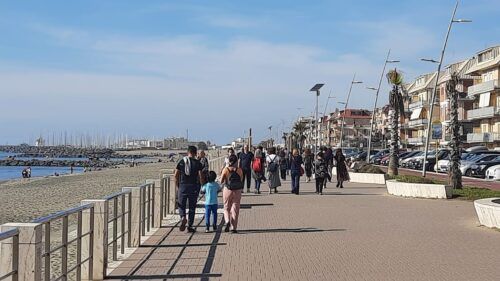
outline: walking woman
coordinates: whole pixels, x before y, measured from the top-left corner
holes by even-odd
[[[336,162],[337,183],[336,187],[339,188],[337,187],[343,188],[343,182],[345,181],[349,181],[350,179],[349,174],[347,170],[346,159],[342,152],[342,151],[339,147],[336,151],[334,158]]]
[[[313,160],[314,162],[313,155],[311,154],[311,150],[309,148],[305,150],[304,155],[304,160],[303,158],[305,171],[307,182],[310,182],[310,180],[312,176]]]
[[[279,164],[280,168],[281,180],[286,180],[286,175],[288,168],[288,159],[285,150],[281,150],[279,154],[279,159],[280,157]]]
[[[291,192],[297,195],[299,194],[299,190],[300,178],[302,175],[303,171],[302,167],[303,161],[297,149],[293,149],[292,155],[290,159],[290,167],[292,182]]]
[[[268,176],[267,176],[269,187],[269,194],[271,194],[271,190],[274,189],[274,193],[278,193],[277,188],[277,187],[281,186],[281,184],[279,172],[279,164],[280,158],[276,153],[276,148],[272,147],[268,149],[268,154],[266,158]]]
[[[236,155],[230,155],[228,158],[228,166],[223,169],[221,177],[221,182],[224,186],[223,192],[224,212],[224,218],[226,225],[224,231],[228,233],[231,227],[231,233],[237,233],[237,227],[241,200],[243,187],[243,173],[242,169],[238,167],[238,159]]]

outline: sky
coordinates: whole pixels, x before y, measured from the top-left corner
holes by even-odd
[[[436,65],[422,62],[420,58],[438,59],[455,0],[388,1],[262,1],[128,1],[122,0],[34,1],[0,1],[0,144],[25,142],[37,135],[55,132],[114,134],[126,133],[130,137],[160,138],[170,136],[185,136],[187,128],[191,139],[212,141],[224,144],[247,133],[251,127],[256,141],[268,137],[270,125],[274,136],[289,128],[299,115],[311,115],[315,108],[315,96],[308,90],[316,83],[325,83],[320,96],[319,111],[334,111],[346,97],[353,75],[364,83],[354,85],[349,108],[372,108],[375,94],[365,87],[377,87],[386,54],[391,48],[391,59],[402,61],[393,67],[403,70],[406,82],[436,69]],[[460,2],[456,18],[472,19],[472,23],[454,24],[444,60],[445,64],[469,58],[482,49],[500,44],[500,2],[496,0],[465,0]],[[388,102],[388,84],[383,80],[379,101],[380,106]]]

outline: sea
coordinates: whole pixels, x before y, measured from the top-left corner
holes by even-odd
[[[60,175],[70,174],[70,167],[57,167],[35,166],[31,166],[32,170],[31,177],[41,177],[54,175],[56,173]],[[22,170],[26,167],[20,166],[0,166],[0,181],[7,180],[22,178]],[[0,160],[10,156],[14,156],[17,154],[2,152],[0,150]],[[74,167],[74,173],[82,173],[84,168],[79,167]],[[73,160],[73,159],[69,158],[65,158],[64,160]],[[82,158],[74,159],[77,160],[82,160]],[[53,159],[59,159],[58,157]],[[22,157],[18,159],[23,159]]]

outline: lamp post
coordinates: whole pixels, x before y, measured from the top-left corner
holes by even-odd
[[[324,109],[323,116],[322,114],[323,118],[326,116],[326,112],[328,107],[328,104],[330,99],[334,99],[336,97],[332,96],[331,97],[331,92],[330,90],[329,96],[327,98],[326,104]],[[329,129],[328,131],[328,137],[329,135]],[[321,138],[321,142],[323,139],[324,138]],[[326,126],[327,128],[328,130],[328,125]],[[328,144],[329,146],[329,141]],[[329,137],[328,138],[329,140]]]
[[[430,106],[430,115],[428,119],[427,126],[426,142],[425,143],[424,155],[422,171],[422,176],[425,177],[426,173],[427,155],[429,146],[431,131],[432,118],[433,112],[436,93],[442,64],[447,44],[449,36],[453,23],[463,23],[472,22],[469,20],[459,19],[455,19],[456,11],[458,7],[459,1],[457,1],[451,17],[441,53],[440,60],[438,61],[430,59],[422,59],[420,60],[434,63],[438,63],[438,65],[435,83],[431,99]]]
[[[389,60],[389,58],[391,50],[389,48],[384,64],[382,72],[380,77],[378,86],[377,88],[369,87],[366,89],[374,90],[376,91],[376,95],[370,125],[370,131],[369,135],[367,153],[367,157],[366,162],[369,163],[370,157],[371,148],[372,142],[371,144],[373,129],[374,131],[373,126],[375,116],[375,112],[377,104],[380,89],[384,74],[385,74],[385,70],[388,63],[396,63],[400,61],[396,60]]]
[[[344,125],[345,121],[345,117],[346,111],[350,97],[353,85],[354,84],[360,84],[364,82],[360,81],[357,81],[355,80],[356,74],[354,74],[353,79],[351,82],[350,87],[348,94],[347,99],[345,103],[343,114],[341,127],[340,142],[340,148],[342,148],[343,142]]]
[[[318,145],[319,147],[319,131],[318,112],[318,105],[320,93],[320,89],[324,86],[324,82],[323,84],[315,84],[310,90],[311,92],[315,92],[316,94],[316,98],[315,117],[316,137],[316,139],[314,149],[314,153],[316,156]]]

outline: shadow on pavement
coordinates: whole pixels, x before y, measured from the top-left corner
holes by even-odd
[[[328,192],[328,190],[324,190],[323,192],[323,196],[327,195],[350,196],[380,196],[381,194],[363,193],[351,193],[333,192]],[[316,193],[315,192],[311,192],[307,191],[309,192],[300,192],[300,194],[311,194],[316,195]]]
[[[238,230],[239,235],[240,234],[250,234],[271,233],[306,233],[325,232],[329,232],[346,231],[346,229],[328,229],[322,230],[324,229],[310,228],[278,228],[276,229],[256,229]]]
[[[274,204],[272,203],[257,203],[253,204],[240,204],[240,209],[250,209],[254,207],[261,207],[270,206],[274,206]]]

